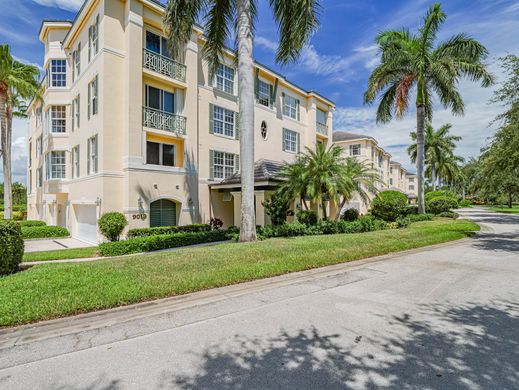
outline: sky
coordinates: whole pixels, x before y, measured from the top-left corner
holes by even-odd
[[[337,103],[334,115],[334,129],[370,135],[376,138],[381,146],[391,154],[393,160],[399,161],[411,171],[415,170],[405,152],[410,142],[409,133],[415,129],[415,111],[413,106],[403,120],[396,120],[384,125],[377,125],[375,121],[376,106],[364,106],[362,98],[370,72],[378,63],[378,54],[374,39],[379,31],[407,27],[413,32],[420,26],[423,16],[434,1],[425,0],[321,0],[320,27],[313,36],[297,62],[281,67],[274,62],[278,39],[278,32],[267,0],[258,0],[258,17],[256,28],[254,54],[258,61],[286,75],[288,79],[309,90],[315,90]],[[464,32],[474,37],[486,46],[490,53],[486,61],[499,82],[504,78],[497,59],[509,53],[519,54],[519,0],[444,0],[441,4],[448,17],[437,39],[442,41],[457,33]],[[73,19],[83,0],[0,0],[2,19],[0,26],[0,43],[11,44],[12,54],[18,59],[41,67],[43,59],[43,46],[37,38],[42,19]],[[502,111],[502,107],[488,102],[496,86],[487,89],[465,80],[459,85],[466,107],[464,117],[453,117],[449,111],[435,103],[433,126],[438,127],[446,123],[453,124],[451,132],[464,138],[458,144],[457,153],[466,158],[479,155],[480,149],[486,145],[496,129],[489,124],[497,114]],[[26,147],[27,125],[24,120],[15,120],[13,135],[13,180],[25,183],[27,154]]]

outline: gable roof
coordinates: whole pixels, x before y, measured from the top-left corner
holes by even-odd
[[[376,142],[374,138],[363,134],[357,134],[349,132],[341,131],[334,131],[332,135],[333,137],[333,142],[347,141],[352,140],[363,139],[367,139],[372,140]]]

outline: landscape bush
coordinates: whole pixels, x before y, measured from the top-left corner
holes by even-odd
[[[395,221],[397,229],[406,228],[410,225],[411,221],[409,217],[400,217]]]
[[[21,230],[23,239],[31,239],[54,238],[58,238],[67,237],[71,235],[66,228],[58,226],[21,226]]]
[[[19,224],[11,221],[8,221],[0,223],[0,275],[5,275],[13,273],[17,271],[19,265],[22,260],[24,252],[24,244],[21,231],[21,228]]]
[[[25,227],[37,227],[46,226],[46,224],[44,221],[34,220],[25,220],[23,221],[19,221],[20,226]]]
[[[359,219],[359,212],[358,210],[354,208],[350,208],[350,209],[345,210],[341,217],[342,220],[351,222],[356,220]]]
[[[98,223],[99,229],[106,238],[111,241],[118,241],[124,229],[128,224],[126,217],[122,213],[118,212],[106,212],[99,218]]]
[[[129,230],[127,236],[128,238],[147,237],[157,235],[168,235],[178,233],[189,233],[209,231],[211,230],[211,225],[207,224],[190,224],[192,225],[174,226],[159,227],[143,228],[138,228]]]
[[[316,225],[318,221],[318,217],[316,212],[309,210],[302,210],[296,213],[297,221],[307,226],[312,226]]]
[[[412,205],[407,205],[406,208],[405,215],[410,216],[410,215],[414,215],[418,214],[418,205],[414,204]]]
[[[426,211],[435,215],[444,212],[450,211],[454,209],[458,208],[458,204],[455,198],[443,196],[439,196],[434,198],[426,203]]]
[[[461,207],[471,207],[472,204],[470,200],[466,199],[462,200],[461,199],[458,203],[460,208]]]
[[[440,197],[446,197],[450,198],[457,199],[457,197],[452,191],[448,190],[438,190],[434,191],[431,191],[425,194],[425,201],[426,203],[433,200],[434,199]]]
[[[179,247],[190,245],[229,240],[230,238],[228,230],[209,230],[211,231],[190,232],[156,235],[152,236],[132,238],[125,241],[118,241],[103,243],[99,245],[99,251],[102,256],[117,256],[135,253],[139,253]]]
[[[416,214],[408,215],[410,222],[415,222],[428,221],[432,220],[433,216],[434,215],[426,213],[424,214]]]
[[[446,211],[438,214],[438,217],[440,217],[456,219],[459,217],[459,214],[455,212],[451,211]]]
[[[13,211],[12,214],[12,220],[16,221],[20,221],[24,220],[26,216],[26,212],[22,211]],[[2,210],[0,213],[0,219],[4,220],[4,213]]]
[[[405,216],[407,211],[407,196],[399,191],[387,190],[377,194],[372,203],[371,209],[371,213],[375,218],[384,220],[385,221],[394,222],[400,217]]]

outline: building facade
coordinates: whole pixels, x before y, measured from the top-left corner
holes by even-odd
[[[226,51],[215,74],[211,74],[200,52],[205,40],[201,29],[195,28],[180,58],[172,58],[162,31],[163,5],[152,0],[87,0],[73,21],[43,21],[39,37],[45,48],[44,66],[47,73],[42,84],[42,99],[31,103],[29,110],[30,121],[28,179],[28,218],[44,220],[49,224],[67,227],[74,238],[97,243],[100,239],[96,220],[107,211],[121,211],[127,216],[130,228],[207,222],[213,217],[219,218],[227,225],[235,224],[239,219],[240,194],[238,188],[218,185],[239,171],[239,143],[237,77],[233,51]],[[254,70],[256,95],[255,114],[255,153],[257,161],[290,162],[306,147],[315,148],[316,142],[331,143],[334,103],[315,92],[305,90],[257,62]],[[256,210],[258,223],[267,222],[262,203],[271,194],[271,187],[258,185],[256,191]]]

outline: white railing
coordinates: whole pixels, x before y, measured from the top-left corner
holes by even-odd
[[[328,129],[327,125],[317,122],[316,125],[316,131],[321,134],[326,135],[328,135]]]
[[[186,74],[186,67],[185,65],[175,61],[172,59],[161,55],[146,49],[144,49],[143,58],[143,66],[148,69],[169,77],[180,81],[185,82]]]
[[[182,116],[158,110],[148,107],[143,107],[143,126],[145,127],[172,132],[179,134],[185,134],[186,128],[186,118]]]

